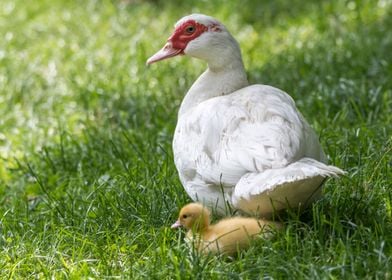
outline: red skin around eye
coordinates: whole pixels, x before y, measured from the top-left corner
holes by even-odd
[[[200,35],[208,30],[208,27],[193,20],[190,20],[185,22],[178,27],[176,29],[173,34],[168,40],[168,41],[172,43],[173,48],[178,49],[184,50],[189,42],[194,39],[200,36]],[[189,26],[193,26],[195,29],[194,33],[189,34],[186,30]]]

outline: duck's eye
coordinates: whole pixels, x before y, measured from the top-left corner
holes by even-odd
[[[182,218],[186,219],[188,217],[185,213],[182,217]]]
[[[195,32],[195,27],[192,25],[188,26],[185,30],[185,31],[187,34],[191,34]]]

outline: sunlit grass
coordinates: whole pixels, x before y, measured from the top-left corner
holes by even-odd
[[[169,1],[37,1],[0,1],[0,177],[0,278],[92,278],[119,277],[138,279],[174,278],[178,279],[331,278],[390,278],[392,248],[391,183],[392,63],[392,1],[260,1]],[[169,229],[180,206],[189,201],[178,179],[171,153],[171,141],[181,97],[205,67],[201,62],[182,57],[146,67],[145,60],[163,45],[178,18],[192,12],[204,12],[221,19],[241,44],[245,62],[251,82],[274,85],[290,93],[303,113],[318,133],[331,162],[347,170],[349,174],[342,179],[327,181],[324,198],[301,216],[292,213],[286,222],[287,228],[272,240],[261,241],[235,260],[198,256],[183,244],[182,235]]]

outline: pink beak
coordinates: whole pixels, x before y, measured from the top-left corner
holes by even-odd
[[[172,229],[177,228],[182,226],[179,220],[177,220],[171,227]]]
[[[183,50],[181,49],[174,49],[171,42],[167,42],[164,47],[148,59],[146,63],[147,63],[147,65],[163,60],[167,58],[173,57],[182,53]]]

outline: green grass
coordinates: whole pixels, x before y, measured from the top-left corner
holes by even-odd
[[[1,0],[0,6],[0,184],[0,279],[52,278],[205,279],[305,278],[343,279],[387,279],[392,277],[392,178],[391,173],[392,135],[392,4],[391,0],[321,1],[244,1],[240,3],[223,1],[77,1],[45,0],[39,1]],[[146,68],[145,60],[163,45],[177,19],[192,12],[208,13],[221,19],[240,42],[250,79],[253,83],[265,83],[284,89],[294,97],[300,109],[318,133],[331,162],[348,171],[348,176],[325,183],[325,197],[301,216],[292,213],[286,222],[287,228],[271,240],[260,240],[235,260],[198,256],[182,243],[183,234],[169,229],[181,206],[189,201],[178,179],[172,157],[171,142],[179,105],[183,95],[206,65],[190,58],[177,58]]]

